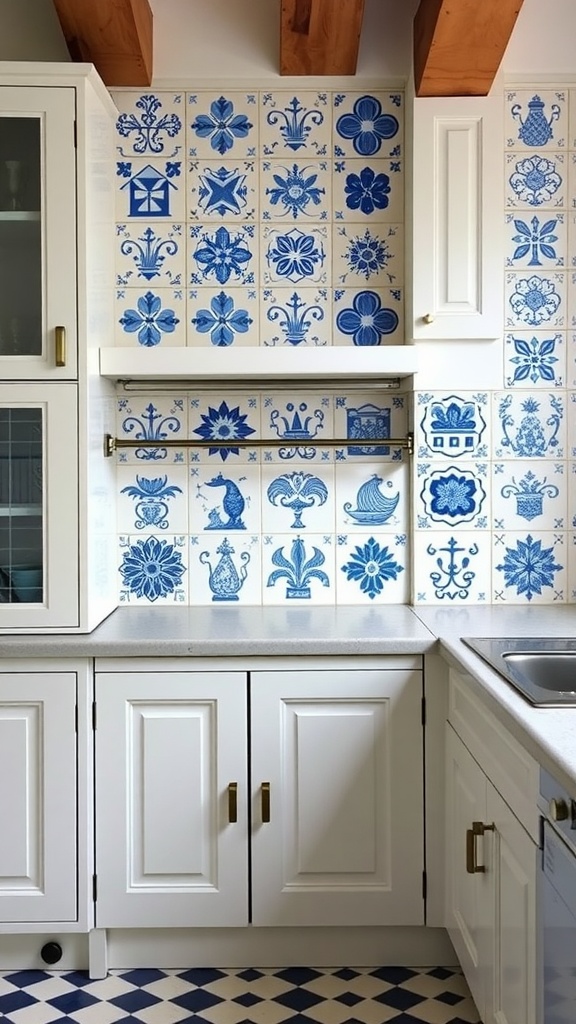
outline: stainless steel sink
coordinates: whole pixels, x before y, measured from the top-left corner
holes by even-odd
[[[576,638],[480,638],[462,637],[462,642],[473,650],[531,703],[538,707],[576,707]]]

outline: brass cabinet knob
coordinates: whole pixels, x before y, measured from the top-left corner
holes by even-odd
[[[568,819],[569,813],[567,801],[561,798],[557,799],[554,798],[549,801],[549,811],[551,818],[555,821],[563,821]]]

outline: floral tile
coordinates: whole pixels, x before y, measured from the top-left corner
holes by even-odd
[[[157,220],[164,221],[184,222],[186,215],[186,160],[152,156],[148,158],[133,158],[129,160],[117,160],[116,165],[116,221],[123,222],[136,220],[152,223]]]
[[[335,221],[341,220],[365,223],[371,222],[401,223],[404,219],[404,178],[401,161],[397,160],[388,160],[375,158],[337,160],[334,165],[333,184],[333,217]]]
[[[567,571],[568,549],[567,539],[569,535],[562,531],[548,531],[531,530],[520,532],[494,532],[493,537],[493,603],[538,604],[562,603],[567,600],[568,575]]]
[[[155,222],[151,224],[116,224],[116,253],[115,257],[116,283],[118,287],[139,287],[150,283],[156,287],[178,287],[184,285],[186,261],[186,239],[183,225],[169,222]]]
[[[533,273],[530,269],[523,272],[513,272],[509,271],[505,273],[505,328],[560,328],[567,325],[566,276],[564,272]]]
[[[193,464],[189,470],[189,534],[199,534],[205,532],[225,533],[229,538],[239,531],[243,533],[259,533],[261,529],[261,493],[260,468],[258,464],[235,464],[216,469],[211,465]]]
[[[117,455],[117,462],[143,466],[186,462],[186,447],[166,447],[161,444],[164,440],[185,440],[187,436],[187,406],[184,397],[166,397],[157,395],[135,394],[128,397],[119,398],[117,403],[116,422],[116,437],[131,442],[130,447],[119,449]],[[146,443],[155,442],[154,447]]]
[[[216,221],[220,223],[224,220],[254,221],[258,214],[258,174],[256,162],[250,159],[240,160],[235,159],[221,160],[196,159],[189,162],[187,182],[188,208],[188,219],[192,221]]]
[[[534,153],[524,152],[505,152],[505,208],[537,210],[543,209],[550,210],[566,209],[568,207],[569,167],[573,160],[567,154],[560,152],[548,152],[544,154],[539,151]]]
[[[529,90],[519,89],[506,92],[505,98],[504,123],[506,149],[514,149],[540,153],[549,149],[557,150],[566,149],[568,145],[568,96],[565,90]]]
[[[565,267],[568,262],[568,226],[566,214],[544,209],[536,213],[531,211],[528,216],[508,213],[505,216],[504,239],[506,266],[510,267],[548,270],[559,267]]]
[[[260,136],[261,152],[263,157],[295,156],[299,159],[324,157],[329,156],[332,123],[331,110],[328,93],[324,92],[303,91],[298,93],[283,91],[261,93],[260,112]]]
[[[159,473],[156,466],[147,467],[130,465],[117,466],[116,482],[117,486],[117,527],[119,533],[129,535],[153,534],[159,537],[166,531],[170,534],[188,533],[188,482],[186,465],[176,465],[172,464]]]
[[[372,529],[379,536],[385,533],[407,533],[409,526],[409,480],[407,463],[389,463],[384,467],[377,460],[371,464],[362,462],[336,466],[336,533],[356,535]]]
[[[336,553],[336,596],[338,604],[354,605],[365,604],[406,604],[410,597],[410,576],[408,539],[406,533],[386,534],[376,531],[350,534],[339,534]]]
[[[399,288],[385,288],[380,287],[355,290],[349,288],[335,289],[333,310],[334,322],[333,345],[352,345],[360,347],[403,343],[404,331],[404,316],[403,291]]]
[[[204,347],[254,346],[259,344],[259,306],[256,288],[231,288],[227,287],[213,288],[194,288],[189,291],[188,300],[188,345]]]
[[[319,462],[330,463],[334,460],[332,450],[317,448],[315,442],[333,438],[333,407],[331,397],[321,394],[305,393],[299,394],[297,390],[274,394],[265,394],[261,396],[262,406],[262,437],[285,441],[285,445],[263,449],[263,462],[292,464],[294,462]]]
[[[270,465],[262,465],[262,532],[270,534],[275,532],[288,533],[301,533],[306,536],[310,533],[335,533],[335,496],[333,464],[314,466],[292,461],[289,467]]]
[[[204,442],[218,442],[214,446],[192,447],[190,451],[190,462],[213,465],[222,468],[224,464],[236,467],[239,463],[258,462],[258,451],[244,444],[240,447],[237,442],[247,442],[260,436],[260,411],[258,398],[254,396],[215,393],[211,395],[189,396],[189,437]]]
[[[493,468],[492,516],[494,530],[562,530],[567,528],[567,494],[566,463],[562,461],[554,462],[543,460],[519,460],[495,462]]]
[[[187,264],[187,280],[190,285],[254,285],[258,278],[258,238],[255,226],[248,224],[228,224],[224,225],[208,224],[199,224],[189,226],[189,234]]]
[[[258,156],[258,98],[256,93],[231,90],[226,89],[224,93],[204,92],[186,94],[186,138],[187,152],[190,157],[214,158],[223,157],[238,159],[254,157]]]
[[[161,157],[165,160],[182,159],[184,155],[185,143],[185,114],[183,93],[163,91],[160,95],[154,90],[148,90],[147,93],[125,91],[113,92],[112,96],[120,112],[116,122],[116,149],[121,157]]]
[[[187,342],[186,301],[184,289],[173,289],[148,287],[138,291],[132,288],[117,288],[115,294],[115,344],[120,346],[143,347],[155,347],[159,345],[166,347],[185,346]]]
[[[479,530],[485,530],[491,528],[489,463],[464,463],[442,465],[432,462],[417,462],[414,501],[418,529],[453,529],[457,527]]]
[[[260,173],[260,201],[263,221],[281,221],[291,224],[297,221],[301,223],[331,220],[331,185],[330,162],[325,160],[313,159],[306,154],[296,155],[291,160],[287,153],[284,160],[265,160],[261,162]]]
[[[274,605],[296,606],[301,605],[331,605],[335,603],[335,546],[333,534],[312,534],[297,532],[293,534],[283,533],[264,534],[262,540],[262,605]]]
[[[377,155],[383,157],[397,157],[401,155],[403,138],[403,96],[402,92],[390,93],[381,92],[369,93],[352,92],[348,93],[341,92],[334,95],[334,157],[354,157],[367,158]]]
[[[261,231],[261,275],[263,284],[305,285],[326,284],[330,279],[331,258],[330,249],[331,240],[328,226],[305,224],[298,227],[288,224],[281,227],[264,226]]]
[[[526,458],[542,458],[559,460],[564,457],[566,441],[566,414],[564,397],[559,393],[546,393],[540,390],[533,395],[524,391],[493,392],[493,457],[500,460],[513,457]]]
[[[335,284],[351,287],[373,286],[386,286],[396,288],[404,284],[404,228],[402,224],[386,224],[338,223],[332,228],[333,280]]]
[[[418,530],[413,533],[414,593],[414,603],[443,604],[450,608],[463,603],[470,604],[489,603],[491,599],[491,533],[459,529],[452,531],[425,532]]]
[[[350,444],[336,451],[336,462],[373,462],[377,460],[383,463],[404,462],[404,449],[396,445],[371,443],[385,438],[404,439],[407,434],[407,406],[405,396],[399,395],[391,396],[376,392],[366,392],[349,396],[339,395],[335,396],[334,437],[350,439]]]
[[[142,536],[120,534],[119,539],[119,604],[170,605],[188,603],[188,562],[187,539],[184,535],[158,535]]]
[[[549,331],[516,331],[508,333],[504,336],[504,364],[505,386],[512,388],[549,389],[553,387],[564,388],[566,377],[566,355],[565,332]]]
[[[260,340],[262,345],[275,346],[323,346],[332,344],[332,313],[331,290],[326,288],[302,288],[298,286],[290,288],[275,287],[262,289],[260,308]]]
[[[416,396],[415,429],[415,449],[419,459],[428,460],[432,458],[445,460],[458,458],[478,460],[488,458],[490,447],[490,409],[488,403],[488,392],[454,394],[418,392]]]
[[[260,605],[262,601],[260,538],[254,534],[204,534],[190,536],[189,564],[190,568],[190,605]]]

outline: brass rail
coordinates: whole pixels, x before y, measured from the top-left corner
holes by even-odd
[[[104,455],[110,458],[118,449],[133,448],[198,448],[202,449],[241,448],[280,448],[284,449],[305,448],[347,448],[354,447],[371,448],[382,446],[406,449],[410,456],[414,452],[414,435],[410,431],[404,438],[332,438],[319,440],[302,438],[297,440],[284,438],[270,438],[242,439],[230,438],[226,440],[212,439],[184,439],[170,438],[149,440],[144,438],[116,438],[109,434],[104,434]]]

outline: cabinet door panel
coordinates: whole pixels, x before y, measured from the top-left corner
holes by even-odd
[[[260,925],[309,924],[419,924],[423,922],[422,877],[422,782],[421,675],[415,671],[355,671],[252,672],[253,923]],[[261,785],[270,783],[270,822],[263,821]]]
[[[75,730],[76,676],[72,673],[2,673],[0,677],[0,815],[2,838],[0,845],[0,913],[2,922],[71,921],[76,920],[76,735]]]
[[[248,841],[246,819],[247,788],[246,775],[246,678],[240,673],[169,673],[97,673],[96,790],[96,851],[98,882],[97,917],[98,927],[243,925],[248,922],[247,895]],[[232,781],[238,785],[237,822],[229,822],[228,786]]]

